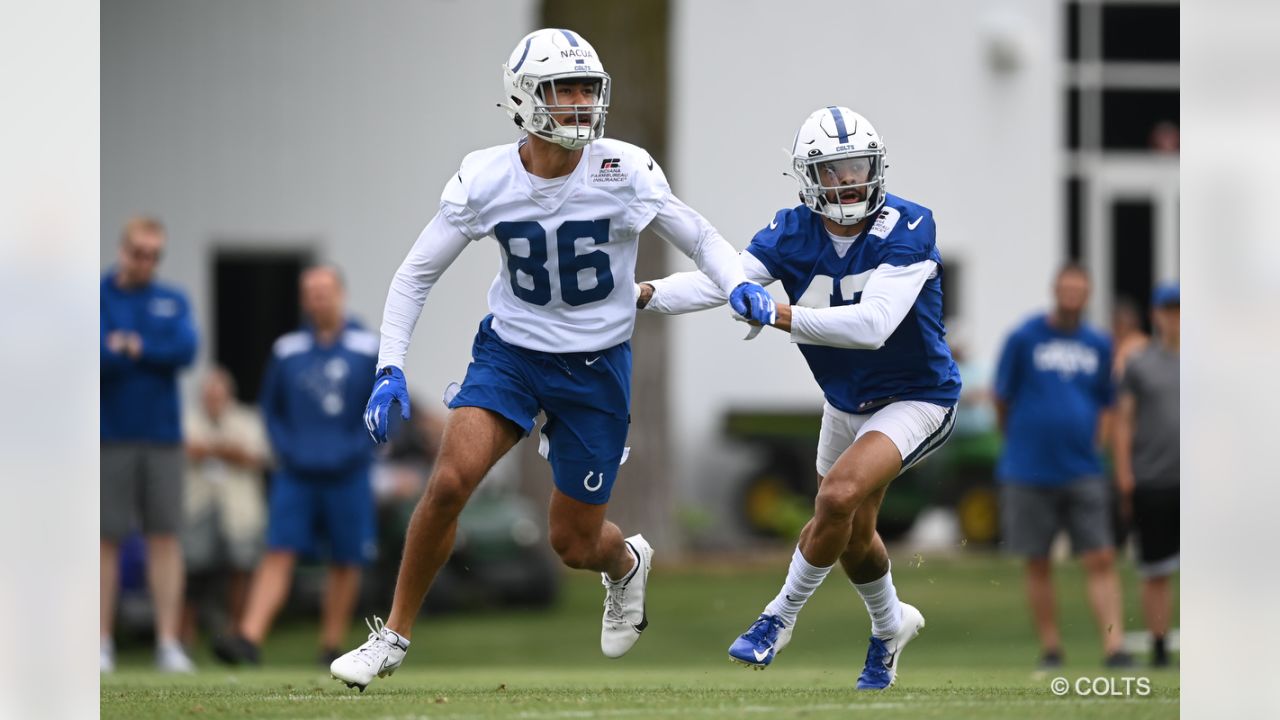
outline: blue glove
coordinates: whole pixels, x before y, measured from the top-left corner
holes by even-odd
[[[776,320],[776,308],[774,300],[766,290],[758,284],[750,282],[743,282],[734,288],[729,297],[730,306],[735,312],[752,321],[765,325],[772,325]]]
[[[375,377],[375,383],[364,414],[365,425],[374,441],[379,444],[387,442],[388,422],[392,401],[398,401],[401,407],[401,415],[404,420],[410,420],[410,403],[405,378],[400,368],[393,366],[388,366],[381,369]]]

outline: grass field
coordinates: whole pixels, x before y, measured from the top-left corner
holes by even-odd
[[[495,613],[422,620],[406,664],[393,678],[376,681],[363,695],[332,680],[314,664],[314,627],[305,624],[280,628],[265,648],[265,669],[232,671],[216,666],[203,650],[195,656],[203,671],[196,676],[176,678],[150,672],[148,651],[121,652],[121,671],[102,679],[102,718],[247,717],[276,718],[621,718],[844,717],[864,711],[889,718],[1177,718],[1180,681],[1176,670],[1155,672],[1144,667],[1108,673],[1102,671],[1099,641],[1086,607],[1079,571],[1065,565],[1058,574],[1061,622],[1067,663],[1062,671],[1046,677],[1033,673],[1037,652],[1027,618],[1018,564],[999,557],[971,554],[953,557],[898,558],[894,574],[901,596],[921,608],[929,624],[902,656],[898,686],[883,693],[858,693],[852,689],[865,653],[869,622],[857,596],[842,578],[833,576],[816,594],[802,614],[791,645],[768,671],[752,672],[729,663],[724,651],[776,590],[785,568],[785,557],[765,568],[656,568],[651,577],[648,611],[651,623],[640,643],[623,660],[605,660],[598,652],[601,588],[588,573],[574,574],[558,607],[549,613]],[[1054,677],[1147,677],[1152,692],[1146,696],[1056,697],[1048,686]],[[1138,628],[1135,579],[1125,574],[1127,628]]]

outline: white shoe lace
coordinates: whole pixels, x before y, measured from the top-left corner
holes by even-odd
[[[366,617],[366,625],[370,631],[367,641],[355,650],[355,654],[370,665],[381,662],[382,657],[389,651],[390,643],[386,641],[383,635],[385,627],[383,620],[379,616],[374,616],[372,624]],[[375,650],[380,644],[386,647],[381,657]]]
[[[605,581],[606,595],[604,604],[606,620],[614,624],[621,624],[625,622],[624,611],[625,592],[627,586]]]

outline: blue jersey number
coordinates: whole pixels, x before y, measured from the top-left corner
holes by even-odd
[[[615,287],[608,254],[600,249],[578,255],[578,240],[590,240],[592,244],[602,244],[608,241],[609,219],[590,221],[566,221],[556,230],[556,240],[561,294],[565,302],[574,307],[598,301],[607,297]],[[550,274],[546,267],[548,252],[546,231],[541,224],[531,221],[497,223],[494,229],[494,235],[505,251],[512,290],[518,298],[533,305],[547,305],[551,299]],[[524,239],[528,246],[528,255],[518,255],[512,251],[512,239]],[[595,284],[584,290],[579,282],[583,271],[593,270]],[[532,288],[520,284],[521,274],[531,282]]]

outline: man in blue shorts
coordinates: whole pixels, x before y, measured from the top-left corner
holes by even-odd
[[[624,452],[629,422],[632,331],[635,323],[635,267],[640,233],[647,227],[692,258],[731,298],[738,311],[755,318],[772,318],[773,302],[762,286],[747,282],[732,247],[699,215],[673,195],[661,169],[642,148],[603,136],[612,83],[590,43],[570,29],[542,29],[520,40],[504,67],[504,107],[522,135],[517,142],[469,153],[445,187],[436,216],[428,223],[394,277],[384,310],[379,368],[366,413],[367,428],[378,442],[385,442],[393,401],[407,420],[409,400],[403,369],[409,341],[430,289],[466,246],[492,236],[501,248],[502,268],[488,291],[490,314],[480,324],[464,383],[448,404],[452,408],[436,467],[410,523],[391,610],[385,626],[376,617],[368,641],[331,664],[332,676],[362,690],[375,678],[390,675],[403,661],[423,598],[452,549],[459,513],[490,468],[533,428],[539,411],[546,414],[540,446],[555,475],[548,523],[551,546],[568,567],[601,572],[606,594],[600,648],[607,657],[620,657],[632,647],[648,624],[644,599],[653,550],[640,534],[625,537],[604,515]]]
[[[339,271],[330,265],[307,269],[301,277],[301,298],[305,327],[280,337],[274,344],[261,395],[262,412],[277,463],[270,492],[266,553],[255,574],[238,634],[215,642],[215,654],[225,662],[258,664],[261,645],[275,616],[287,598],[297,556],[326,553],[329,560],[322,613],[320,659],[325,666],[337,656],[350,624],[358,594],[362,565],[374,558],[375,510],[369,477],[373,445],[363,427],[363,400],[376,364],[378,337],[345,316],[345,293]]]

